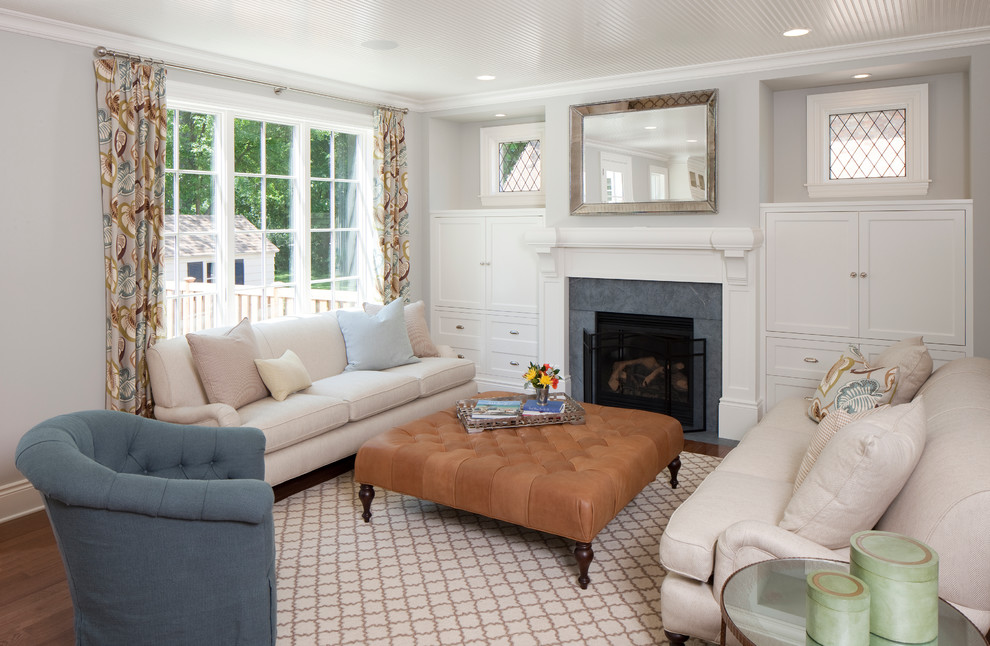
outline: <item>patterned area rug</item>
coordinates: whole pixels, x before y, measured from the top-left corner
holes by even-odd
[[[660,616],[660,585],[665,572],[658,563],[658,541],[671,513],[719,462],[718,458],[683,452],[678,489],[671,491],[666,470],[606,526],[593,543],[595,557],[589,572],[591,583],[583,592],[578,585],[573,541],[379,489],[373,504],[371,524],[364,524],[352,471],[276,503],[274,515],[277,552],[279,646],[304,646],[348,644],[419,645],[452,644],[485,646],[666,644]]]

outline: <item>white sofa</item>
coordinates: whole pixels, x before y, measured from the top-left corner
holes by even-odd
[[[285,317],[251,324],[260,359],[276,359],[289,349],[299,357],[313,384],[279,402],[269,396],[235,409],[224,403],[210,403],[185,336],[158,341],[149,352],[148,363],[157,419],[170,422],[216,426],[247,426],[260,428],[266,437],[265,480],[275,485],[356,453],[365,440],[396,425],[454,405],[456,401],[477,394],[474,362],[458,358],[441,345],[441,357],[423,357],[417,362],[377,371],[359,370],[345,371],[348,362],[344,339],[334,312],[302,317]],[[225,334],[231,327],[208,329],[201,334]]]
[[[671,517],[660,542],[660,559],[667,572],[661,587],[661,610],[664,629],[672,643],[683,643],[687,636],[718,642],[720,626],[720,591],[728,576],[745,565],[774,558],[801,557],[848,560],[849,547],[831,549],[778,526],[791,499],[795,477],[817,425],[807,416],[808,401],[798,398],[782,401],[754,427]],[[874,528],[914,537],[932,547],[940,557],[939,595],[956,606],[984,633],[990,628],[990,359],[965,357],[942,366],[926,380],[913,399],[923,398],[924,446],[920,458],[901,489],[876,523]],[[874,491],[861,491],[866,505]]]

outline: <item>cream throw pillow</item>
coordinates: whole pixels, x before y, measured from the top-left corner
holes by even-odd
[[[913,402],[889,408],[849,424],[838,430],[826,445],[801,486],[793,495],[784,512],[780,527],[831,549],[838,549],[848,545],[850,536],[856,532],[873,528],[914,470],[924,448],[926,437],[926,418],[922,397]]]
[[[835,410],[828,414],[819,424],[799,468],[794,484],[793,491],[797,490],[804,480],[824,448],[836,431],[850,423],[888,408],[888,403],[877,407],[851,414],[841,409]]]
[[[255,364],[264,383],[274,399],[281,401],[285,400],[289,395],[312,385],[311,379],[304,365],[298,356],[291,350],[287,349],[279,359],[255,359]]]
[[[870,409],[885,403],[889,403],[894,393],[898,371],[896,367],[870,367],[856,346],[850,345],[848,349],[830,369],[823,378],[809,407],[808,414],[814,420],[819,422],[834,409],[841,409],[851,414]]]
[[[876,359],[877,364],[883,366],[894,366],[898,368],[896,389],[891,399],[891,404],[895,405],[911,401],[920,388],[930,376],[933,368],[933,361],[927,348],[924,344],[921,336],[900,341],[882,352]]]
[[[425,316],[425,303],[421,300],[404,306],[405,325],[413,352],[416,357],[435,357],[440,356],[439,350],[432,340],[430,334]],[[364,302],[363,308],[365,312],[371,315],[376,315],[384,306],[380,304]]]
[[[268,391],[254,363],[258,353],[255,339],[249,319],[245,318],[224,335],[195,334],[190,332],[186,337],[192,356],[209,401],[213,403],[225,403],[236,409],[268,396]]]

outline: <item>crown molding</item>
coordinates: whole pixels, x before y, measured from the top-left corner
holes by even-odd
[[[261,64],[153,40],[127,36],[122,34],[39,17],[0,8],[0,30],[94,49],[99,46],[202,70],[251,79],[263,85],[280,86],[335,95],[345,99],[421,109],[420,103],[403,96],[336,81],[327,78]]]
[[[515,102],[529,102],[564,96],[609,91],[624,91],[632,93],[638,87],[654,87],[658,85],[754,73],[777,72],[816,65],[840,63],[889,56],[895,56],[990,44],[990,27],[986,27],[881,41],[853,46],[841,46],[689,66],[530,87],[514,91],[492,92],[458,96],[422,102],[421,109],[426,112],[468,109]]]

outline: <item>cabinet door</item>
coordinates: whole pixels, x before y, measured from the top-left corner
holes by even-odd
[[[524,241],[526,231],[543,225],[539,217],[487,217],[488,245],[488,309],[502,311],[536,313],[539,305],[539,274],[536,252]]]
[[[860,212],[860,337],[893,340],[922,335],[927,343],[965,344],[966,311],[965,306],[965,218],[962,210],[883,212]]]
[[[433,278],[432,282],[434,306],[441,306],[483,309],[485,305],[486,275],[487,271],[485,217],[439,217],[432,220],[431,247],[434,259],[431,271]]]
[[[857,213],[769,213],[766,217],[766,327],[768,331],[790,332],[840,336],[857,336],[858,314],[858,292]]]

